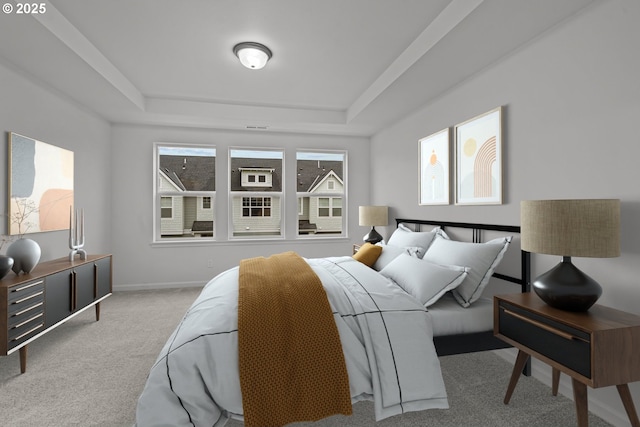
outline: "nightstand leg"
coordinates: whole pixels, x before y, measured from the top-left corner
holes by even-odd
[[[515,364],[512,373],[511,377],[504,400],[504,404],[508,404],[523,369],[526,363],[529,358],[528,354],[521,350],[519,350]]]
[[[557,396],[558,392],[560,376],[560,372],[557,368],[552,368],[552,394],[553,396]]]
[[[576,413],[577,417],[578,427],[588,427],[588,407],[587,392],[587,388],[586,384],[582,383],[576,379],[572,378],[574,400],[576,407]]]
[[[637,414],[629,389],[628,384],[621,384],[616,386],[630,421],[632,427],[640,427],[640,421]]]

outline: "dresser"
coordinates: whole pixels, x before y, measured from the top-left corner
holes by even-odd
[[[100,303],[112,293],[112,259],[111,255],[89,255],[86,260],[69,261],[66,257],[38,264],[31,273],[16,275],[11,272],[0,281],[0,355],[9,355],[16,351],[20,351],[20,369],[22,373],[26,372],[28,344],[78,314],[91,307],[95,307],[96,321],[100,319]]]
[[[627,383],[640,381],[640,316],[596,304],[586,312],[572,312],[560,310],[547,305],[533,293],[494,296],[494,335],[520,350],[519,351],[503,403],[508,404],[525,363],[532,356],[552,366],[552,394],[557,395],[560,373],[571,376],[578,426],[588,426],[587,386],[594,388],[616,386],[632,426],[640,427],[640,423]]]

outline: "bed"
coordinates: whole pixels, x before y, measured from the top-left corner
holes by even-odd
[[[434,342],[438,355],[442,356],[505,348],[510,346],[493,335],[493,304],[491,293],[487,292],[474,304],[465,310],[448,295],[430,308],[434,324]],[[505,260],[501,262],[500,267],[508,266],[508,273],[494,272],[492,280],[501,284],[494,293],[502,292],[509,293],[530,291],[531,273],[530,253],[519,249],[520,226],[454,222],[396,218],[396,225],[404,224],[411,227],[416,231],[438,227],[446,231],[460,231],[459,239],[475,243],[480,243],[498,235],[511,235],[514,239]],[[525,374],[531,368],[527,366]]]
[[[484,322],[471,321],[474,325],[485,324],[480,330],[469,330],[465,324],[450,320],[462,316],[485,316],[492,300],[483,294],[491,279],[520,284],[520,291],[528,291],[529,254],[521,253],[521,277],[494,272],[506,256],[518,227],[397,219],[398,226],[387,245],[361,251],[355,256],[304,259],[293,253],[278,254],[264,259],[243,260],[239,266],[221,273],[208,283],[168,340],[151,370],[137,407],[137,426],[223,426],[231,418],[243,420],[247,426],[282,425],[299,420],[315,420],[334,413],[349,414],[350,404],[363,400],[373,400],[376,421],[405,412],[449,407],[439,365],[438,356],[501,348],[506,345],[494,338],[491,329],[492,312]],[[240,325],[247,325],[247,297],[262,288],[293,288],[294,282],[302,280],[301,288],[259,300],[252,308],[270,306],[259,301],[279,301],[293,294],[300,296],[312,293],[305,278],[317,278],[339,343],[341,358],[333,371],[330,365],[324,375],[320,367],[328,356],[305,366],[296,358],[290,377],[313,378],[313,385],[289,397],[291,411],[278,409],[276,400],[267,401],[281,391],[270,392],[271,382],[290,374],[276,375],[278,361],[270,353],[261,360],[261,352],[280,339],[254,334],[250,341],[262,342],[250,364],[259,367],[247,374],[247,332],[239,333]],[[313,341],[317,329],[311,322],[310,308],[324,305],[296,299],[281,328],[288,322],[308,329],[279,335],[305,335],[310,341],[301,345],[321,354],[324,348],[314,346],[326,336],[321,334]],[[449,255],[457,256],[469,249],[485,251],[492,264],[485,271],[473,265],[475,257],[465,257],[471,267],[444,262]],[[324,387],[323,378],[341,376],[348,379],[340,392],[330,393],[340,382]],[[470,243],[454,240],[455,229],[471,229],[474,236]],[[278,323],[268,315],[260,314],[253,329]],[[341,407],[337,403],[326,413],[323,399],[334,400],[332,394],[341,394]],[[481,230],[502,235],[483,243]],[[244,393],[255,388],[269,392],[254,393]],[[287,378],[284,384],[303,384]],[[256,264],[255,271],[249,274],[249,264]],[[271,279],[289,273],[288,279]],[[258,286],[246,287],[253,281],[261,282]],[[280,355],[287,360],[291,355],[283,351]],[[305,397],[304,403],[298,402],[298,395]],[[342,409],[346,398],[349,410]],[[301,349],[288,342],[284,346]],[[419,277],[418,288],[412,287]]]

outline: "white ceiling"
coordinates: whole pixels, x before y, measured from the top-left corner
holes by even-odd
[[[114,123],[139,123],[227,129],[265,128],[269,131],[303,132],[369,136],[418,108],[576,13],[595,0],[157,0],[47,0],[45,14],[34,15],[0,14],[0,62],[39,84],[50,89]],[[263,70],[245,70],[231,51],[235,44],[245,41],[262,42],[273,51],[274,56]]]

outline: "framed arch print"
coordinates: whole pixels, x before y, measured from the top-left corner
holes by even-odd
[[[494,109],[455,126],[456,188],[456,205],[502,204],[502,106]]]
[[[449,167],[450,163],[450,134],[449,127],[419,140],[420,160],[420,186],[419,205],[448,205],[450,202],[450,190],[449,183],[450,171]]]

